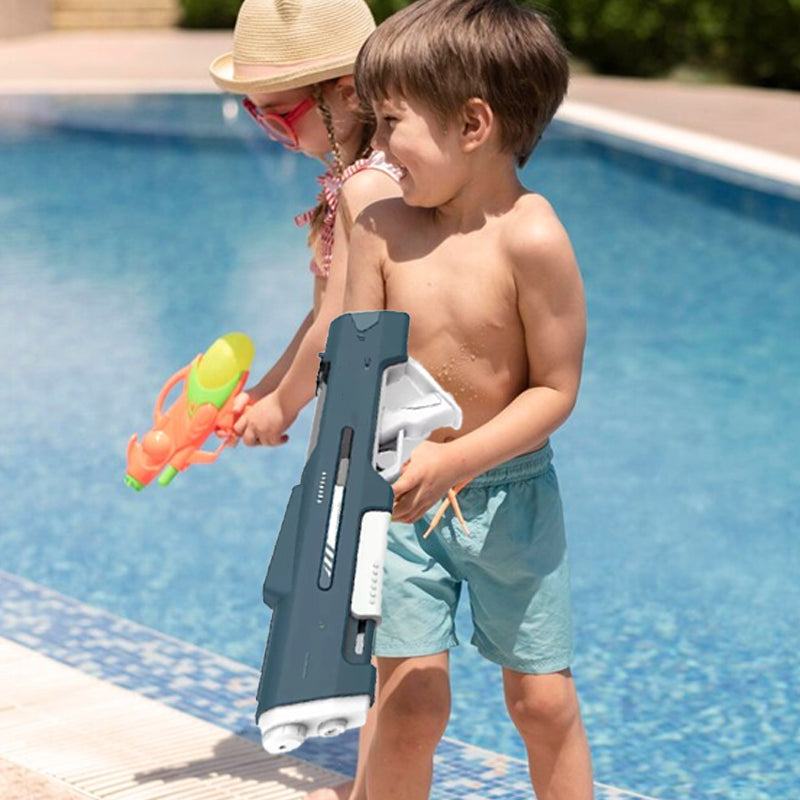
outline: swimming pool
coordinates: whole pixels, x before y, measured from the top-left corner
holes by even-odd
[[[553,128],[525,173],[526,182],[549,196],[570,231],[586,279],[590,329],[583,389],[574,417],[554,439],[572,550],[576,636],[576,671],[598,779],[662,798],[788,798],[800,780],[800,671],[795,654],[800,643],[798,404],[800,389],[800,205],[796,199],[738,185],[561,124]],[[0,434],[0,568],[254,666],[260,664],[268,618],[259,591],[288,495],[303,463],[311,420],[305,412],[282,450],[228,452],[213,468],[195,468],[170,486],[135,495],[122,483],[126,439],[147,429],[155,396],[164,379],[223,332],[241,328],[257,341],[256,371],[270,364],[311,301],[303,234],[290,218],[314,202],[316,165],[265,145],[218,96],[130,97],[6,98],[0,105],[0,334],[6,418]],[[465,645],[453,654],[454,704],[449,736],[520,757],[524,754],[510,723],[505,723],[499,674]],[[461,612],[461,640],[469,641],[468,619]]]

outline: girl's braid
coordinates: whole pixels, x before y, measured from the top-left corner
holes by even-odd
[[[324,122],[333,159],[335,173],[339,178],[343,175],[345,167],[335,132],[331,111],[324,98],[322,84],[315,84],[312,89],[314,98]],[[309,235],[309,244],[313,247],[322,228],[326,214],[329,208],[327,200],[324,195],[314,211],[311,221]],[[367,156],[371,150],[371,140],[374,127],[374,120],[368,115],[362,113],[364,125],[364,132],[356,156],[356,160]],[[348,232],[352,226],[352,219],[345,199],[341,198],[339,209],[342,213],[342,218],[345,228]]]
[[[334,163],[334,168],[338,178],[343,174],[344,166],[339,145],[336,138],[331,112],[324,98],[321,84],[315,84],[313,88],[313,95],[319,109],[325,125]]]

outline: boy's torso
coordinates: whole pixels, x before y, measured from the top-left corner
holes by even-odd
[[[402,212],[392,215],[383,272],[387,309],[404,311],[410,314],[409,354],[421,363],[462,408],[464,418],[461,430],[441,429],[431,437],[431,441],[445,441],[467,434],[498,414],[528,387],[528,359],[524,331],[518,311],[514,269],[508,243],[516,217],[514,210],[500,216],[488,218],[481,226],[469,232],[450,235],[442,231],[429,210],[403,206]]]

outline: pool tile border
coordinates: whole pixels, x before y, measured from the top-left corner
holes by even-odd
[[[138,693],[257,742],[260,736],[252,717],[259,672],[247,666],[65,596],[23,578],[0,570],[0,635],[93,676]],[[530,800],[531,793],[526,762],[446,738],[435,755],[435,786],[430,800]],[[353,773],[357,750],[357,732],[352,731],[330,740],[310,740],[292,755],[322,767],[347,774]],[[636,793],[597,783],[595,791],[596,800],[652,800]]]

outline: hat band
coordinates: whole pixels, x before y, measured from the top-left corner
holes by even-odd
[[[304,72],[310,74],[325,66],[341,63],[344,54],[340,54],[335,56],[315,59],[305,59],[293,62],[286,62],[279,64],[264,64],[244,63],[234,60],[233,66],[234,80],[248,80],[272,77],[285,74],[289,71],[302,68]]]

